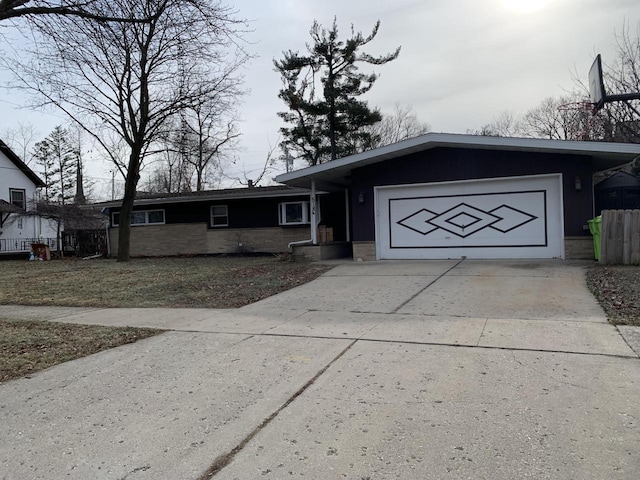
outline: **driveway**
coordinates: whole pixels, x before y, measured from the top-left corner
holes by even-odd
[[[3,431],[0,441],[0,478],[154,479],[163,478],[196,479],[308,478],[321,479],[572,479],[635,479],[640,468],[640,361],[585,288],[583,264],[558,261],[464,261],[352,263],[340,265],[311,283],[237,310],[97,309],[51,309],[0,307],[0,314],[69,322],[163,327],[173,331],[52,368],[31,377],[0,385],[0,409]]]

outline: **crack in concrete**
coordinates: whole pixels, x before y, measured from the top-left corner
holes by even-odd
[[[267,426],[286,408],[298,397],[314,384],[319,377],[323,375],[326,371],[348,351],[349,351],[358,340],[355,339],[325,366],[320,370],[304,385],[299,389],[282,405],[251,432],[237,445],[230,451],[217,457],[209,468],[197,480],[209,480],[213,478],[223,469],[232,462],[235,456],[244,449],[249,442],[263,429]]]
[[[480,343],[484,334],[484,332],[488,323],[488,319],[489,318],[485,319],[485,322],[483,326],[482,330],[478,339],[478,341],[475,346],[478,347],[480,346]]]
[[[388,312],[392,314],[396,313],[419,295],[422,293],[436,282],[446,275],[462,263],[466,258],[462,258],[461,260],[440,275],[412,296],[390,312]]]

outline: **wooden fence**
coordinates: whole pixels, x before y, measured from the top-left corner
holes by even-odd
[[[607,264],[640,265],[640,210],[603,210],[602,214],[600,263]]]

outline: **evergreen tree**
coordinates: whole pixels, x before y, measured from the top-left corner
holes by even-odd
[[[280,61],[274,61],[275,68],[281,75],[284,86],[278,93],[290,110],[277,114],[291,126],[280,129],[284,137],[283,146],[312,165],[355,153],[370,148],[375,141],[369,128],[383,118],[377,109],[371,109],[366,102],[357,98],[370,90],[378,77],[376,73],[367,74],[359,72],[357,64],[362,63],[381,65],[396,59],[401,51],[399,46],[394,52],[378,57],[361,52],[361,48],[373,40],[377,34],[380,24],[379,20],[367,37],[351,28],[351,36],[343,41],[339,39],[336,18],[328,31],[315,21],[310,31],[313,44],[307,44],[308,55],[292,51],[283,52],[284,58]]]
[[[37,163],[40,167],[46,184],[44,200],[48,202],[54,202],[63,205],[70,203],[75,194],[75,184],[77,176],[77,169],[79,162],[79,153],[70,140],[68,131],[61,126],[57,126],[45,139],[36,144],[34,154]]]

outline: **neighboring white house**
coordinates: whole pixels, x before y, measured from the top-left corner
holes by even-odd
[[[37,189],[44,186],[44,182],[0,139],[0,254],[10,252],[29,252],[33,242],[48,243],[51,247],[55,247],[56,237],[56,231],[55,224],[44,218],[25,214],[33,205],[37,197]]]

